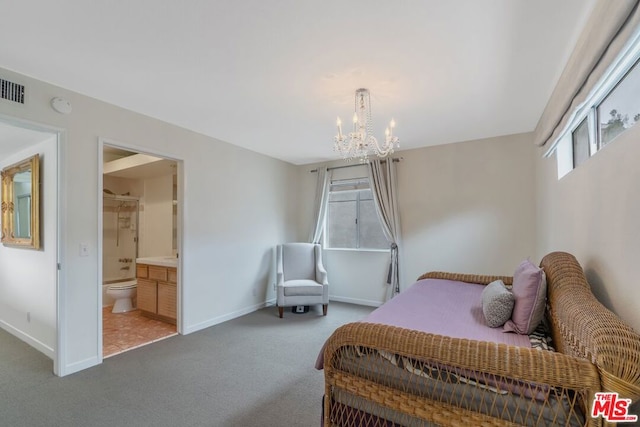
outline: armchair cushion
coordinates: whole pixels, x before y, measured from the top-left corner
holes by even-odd
[[[290,280],[284,282],[284,296],[323,296],[323,285],[319,284],[313,280]]]

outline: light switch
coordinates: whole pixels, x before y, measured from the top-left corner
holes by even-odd
[[[89,251],[88,244],[85,243],[81,243],[79,253],[80,251],[80,256],[83,257],[89,256]]]

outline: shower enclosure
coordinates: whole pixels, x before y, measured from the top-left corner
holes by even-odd
[[[136,273],[135,261],[138,254],[139,201],[137,197],[113,195],[104,193],[103,202],[103,285],[126,281],[135,279]]]

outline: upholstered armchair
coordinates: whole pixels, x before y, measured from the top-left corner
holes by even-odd
[[[284,307],[323,304],[323,315],[327,315],[328,301],[328,286],[327,274],[322,262],[322,253],[320,244],[304,243],[288,243],[277,246],[277,264],[276,268],[277,278],[277,303],[280,319],[283,315]]]

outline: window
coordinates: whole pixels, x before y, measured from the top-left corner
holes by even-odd
[[[592,97],[576,115],[568,129],[571,133],[565,133],[559,140],[556,150],[558,161],[558,179],[570,171],[586,161],[591,156],[611,142],[618,136],[640,121],[640,62],[636,58],[635,62],[626,73],[620,73],[617,80],[611,79],[601,84]],[[560,165],[561,161],[565,164],[568,159],[569,165]]]
[[[590,155],[589,135],[588,126],[588,121],[586,117],[579,126],[574,130],[572,134],[573,156],[573,169],[588,159]]]
[[[372,193],[367,178],[332,181],[329,196],[327,210],[325,244],[327,248],[358,249],[389,249],[389,244],[384,234],[376,212]]]
[[[634,66],[621,81],[607,96],[600,104],[597,108],[599,141],[598,139],[598,148],[602,148],[610,142],[617,136],[631,127],[640,120],[640,77],[640,70],[639,61]]]

